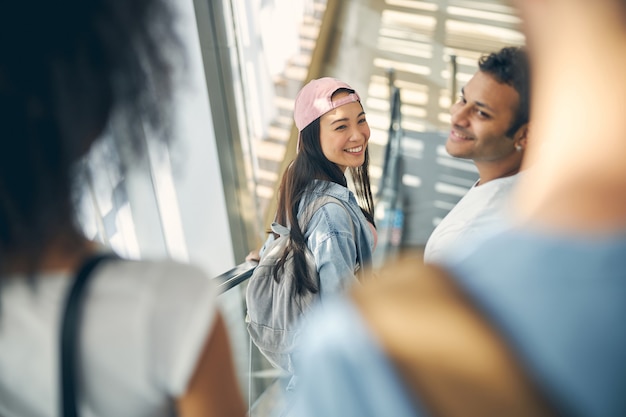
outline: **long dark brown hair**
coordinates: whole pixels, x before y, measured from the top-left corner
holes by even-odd
[[[293,254],[296,281],[294,286],[296,295],[302,295],[307,292],[318,293],[319,287],[315,277],[310,276],[305,262],[306,241],[297,219],[298,208],[301,201],[311,195],[314,185],[314,180],[324,180],[348,187],[346,176],[338,166],[326,158],[322,150],[320,139],[320,120],[319,117],[301,131],[299,151],[296,157],[283,174],[279,190],[278,206],[276,221],[281,224],[290,226],[290,244],[280,260],[273,269],[273,277],[278,283],[281,279],[280,274],[289,253]],[[374,204],[370,186],[369,169],[369,147],[365,152],[365,160],[361,166],[348,168],[354,187],[355,195],[363,213],[368,221],[374,224]],[[346,91],[354,91],[342,89],[335,92]]]

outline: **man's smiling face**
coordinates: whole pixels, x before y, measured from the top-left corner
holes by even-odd
[[[509,156],[515,151],[514,139],[505,135],[512,125],[519,102],[519,96],[516,90],[510,85],[499,82],[488,73],[478,71],[463,89],[461,97],[451,108],[451,131],[446,144],[446,150],[452,156],[481,162],[486,161],[496,161]]]

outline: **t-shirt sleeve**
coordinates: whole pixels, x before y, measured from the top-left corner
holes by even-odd
[[[212,331],[217,311],[217,288],[207,275],[199,269],[191,266],[178,264],[172,262],[161,265],[156,282],[151,288],[152,293],[150,309],[151,313],[148,319],[148,343],[147,350],[150,354],[150,368],[154,373],[157,384],[171,396],[178,397],[185,392],[195,369],[204,345]]]
[[[416,417],[422,415],[418,406],[412,398],[392,364],[354,306],[343,297],[335,297],[329,302],[318,306],[304,328],[302,353],[295,365],[298,378],[293,395],[290,415],[302,417],[343,417],[348,416],[371,417],[377,416]]]

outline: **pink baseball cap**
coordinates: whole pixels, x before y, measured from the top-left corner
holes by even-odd
[[[351,93],[347,96],[333,102],[331,98],[334,93],[339,89],[346,89],[354,91],[354,89],[344,82],[330,77],[325,77],[317,79],[313,79],[302,88],[296,95],[294,109],[294,120],[299,133],[312,122],[328,112],[336,108],[352,102],[360,102],[360,96],[355,92]]]

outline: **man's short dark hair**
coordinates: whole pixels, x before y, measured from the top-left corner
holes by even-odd
[[[529,121],[530,93],[530,69],[528,56],[526,50],[521,47],[506,47],[498,51],[481,57],[478,62],[480,71],[487,73],[494,77],[498,82],[507,84],[513,87],[517,92],[519,96],[519,104],[513,121],[510,127],[506,133],[507,136],[512,137],[519,128]]]

